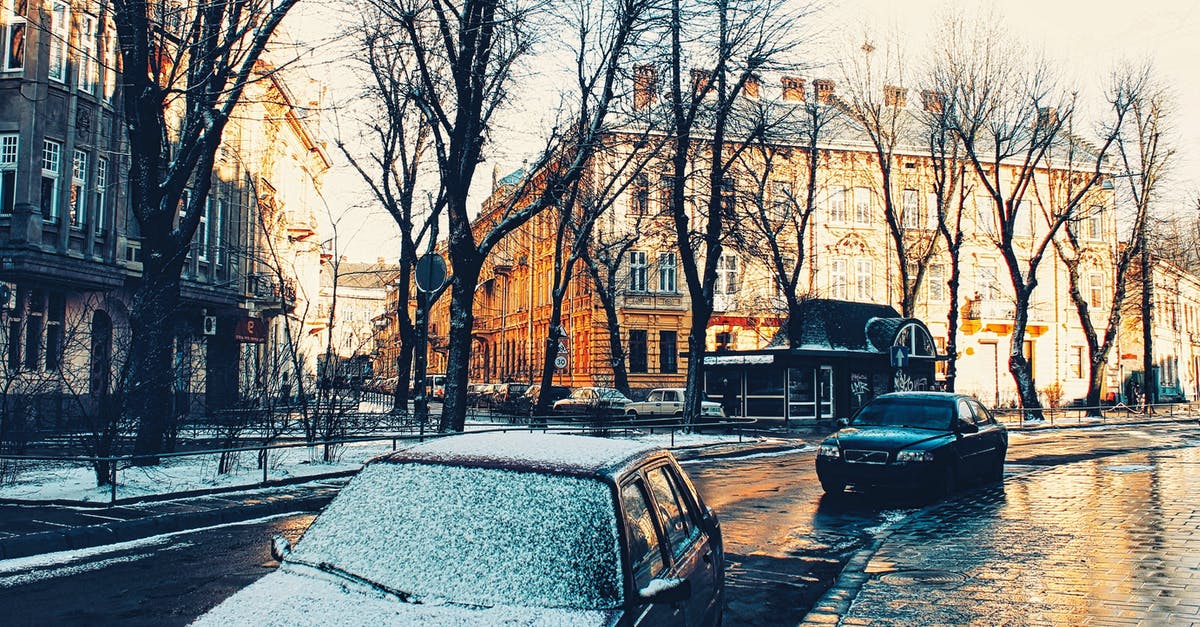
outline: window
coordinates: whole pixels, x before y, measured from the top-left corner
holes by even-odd
[[[223,201],[219,198],[213,200],[213,212],[212,216],[213,220],[212,238],[214,261],[218,266],[222,264],[223,232]]]
[[[1023,354],[1028,363],[1031,372],[1036,372],[1035,356],[1034,347],[1034,342],[1031,340],[1025,340],[1023,347]]]
[[[829,199],[829,214],[830,222],[837,223],[846,223],[848,219],[846,203],[846,198],[847,192],[845,187],[834,187],[831,191]]]
[[[982,265],[976,268],[976,291],[985,299],[994,301],[999,299],[1001,292],[997,277],[997,268],[992,265]]]
[[[28,318],[25,328],[25,344],[24,367],[28,370],[37,370],[41,365],[41,358],[42,338],[44,323],[45,294],[40,290],[35,289],[31,291],[29,302]]]
[[[107,204],[108,174],[108,160],[104,157],[97,160],[96,183],[96,204],[95,231],[98,235],[103,232],[105,215]]]
[[[946,264],[935,263],[928,266],[928,275],[926,280],[928,292],[928,300],[933,303],[941,303],[946,301],[947,297],[947,289]]]
[[[647,288],[647,259],[645,251],[630,251],[629,255],[630,267],[630,277],[629,290],[636,292],[644,292]]]
[[[677,483],[667,472],[667,467],[663,466],[647,473],[647,480],[657,506],[670,549],[676,557],[683,555],[699,535],[699,527],[688,504],[683,497]]]
[[[659,264],[658,272],[659,276],[659,291],[669,293],[675,293],[677,290],[677,266],[676,253],[661,253],[658,260]]]
[[[990,235],[996,232],[994,206],[990,197],[984,196],[976,196],[975,199],[977,211],[976,223],[979,230]]]
[[[739,288],[738,258],[735,254],[729,253],[723,253],[718,261],[716,282],[714,288],[714,293],[720,295],[736,294]]]
[[[12,215],[15,203],[16,168],[17,164],[18,144],[19,137],[16,133],[10,134],[0,134],[0,215]]]
[[[66,81],[67,53],[68,39],[69,35],[70,13],[69,5],[63,2],[54,2],[51,13],[49,78],[61,82]]]
[[[41,209],[44,220],[53,222],[58,220],[59,212],[59,198],[58,181],[61,164],[62,146],[59,142],[45,139],[43,148],[41,187]]]
[[[792,196],[787,181],[774,180],[770,182],[769,192],[770,196],[769,201],[769,211],[768,216],[771,221],[777,223],[786,220],[791,213],[792,202]]]
[[[635,586],[639,590],[645,588],[649,582],[663,571],[665,562],[658,533],[649,504],[649,499],[640,479],[622,486],[621,499],[626,516],[625,523],[628,540],[629,563],[633,574]]]
[[[671,211],[671,198],[674,187],[674,179],[669,171],[664,170],[661,174],[659,180],[659,206],[661,214],[669,214]]]
[[[26,32],[27,22],[25,16],[28,9],[28,0],[0,0],[0,20],[3,24],[3,30],[0,34],[0,43],[3,47],[4,58],[0,70],[6,71],[22,69],[24,65]]]
[[[629,369],[630,373],[643,373],[647,372],[647,330],[629,330]]]
[[[727,216],[732,216],[736,208],[736,181],[730,177],[724,177],[721,182],[720,194],[721,198],[721,207]]]
[[[789,285],[791,274],[795,268],[795,258],[788,256],[783,256],[780,260],[784,274],[781,275],[777,270],[773,269],[771,273],[772,277],[771,281],[772,285],[772,296],[776,298],[785,298]]]
[[[1088,274],[1088,303],[1091,308],[1101,308],[1104,306],[1105,282],[1105,278],[1103,273],[1094,272]]]
[[[1102,220],[1102,215],[1103,207],[1099,206],[1092,206],[1087,219],[1087,227],[1086,237],[1093,240],[1098,240],[1103,239]]]
[[[86,219],[88,188],[87,182],[88,168],[88,154],[81,150],[75,150],[73,154],[72,181],[68,202],[70,222],[73,227],[79,227],[85,223]]]
[[[867,225],[871,223],[871,190],[866,187],[856,187],[854,190],[854,218],[855,224],[862,225]]]
[[[211,196],[205,198],[203,210],[201,212],[195,236],[195,240],[198,253],[198,260],[204,262],[208,260],[209,252],[209,239],[208,235],[209,218],[211,207],[213,200]]]
[[[855,296],[858,301],[863,302],[871,302],[873,299],[873,264],[872,260],[866,259],[859,259],[855,261]]]
[[[77,61],[77,86],[79,90],[90,94],[94,93],[98,79],[98,66],[99,60],[97,54],[97,19],[90,15],[83,15],[79,22],[79,57]]]
[[[630,195],[630,216],[639,217],[649,214],[649,198],[650,194],[648,177],[644,174],[637,174],[631,184]]]
[[[48,300],[48,304],[46,328],[46,343],[45,366],[46,371],[57,371],[61,366],[63,351],[63,324],[65,316],[65,300],[62,294],[50,293]]]
[[[1081,379],[1084,375],[1083,367],[1084,359],[1084,347],[1080,346],[1072,346],[1069,355],[1069,369],[1074,378]]]
[[[1021,200],[1018,204],[1014,221],[1013,232],[1015,236],[1022,237],[1030,237],[1032,234],[1032,217],[1029,200]]]
[[[919,229],[924,228],[925,221],[920,213],[919,196],[918,191],[914,189],[904,189],[901,196],[901,202],[902,218],[901,223],[903,228],[908,229]]]
[[[848,264],[846,259],[832,259],[830,265],[830,296],[834,299],[845,300],[847,296]]]
[[[659,331],[659,350],[660,348],[659,360],[660,372],[666,374],[672,374],[677,373],[678,369],[677,362],[678,348],[676,331],[664,331]]]

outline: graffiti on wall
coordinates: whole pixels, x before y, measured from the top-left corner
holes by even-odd
[[[864,401],[864,397],[869,397],[871,393],[870,386],[867,375],[862,373],[854,372],[850,374],[850,393],[855,397],[857,405],[861,405]]]

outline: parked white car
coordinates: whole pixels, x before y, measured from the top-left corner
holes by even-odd
[[[682,417],[684,408],[685,388],[661,388],[652,390],[649,394],[646,401],[628,403],[625,408],[625,415],[631,419],[666,417]],[[724,418],[725,414],[721,405],[715,401],[701,400],[701,416],[712,418]]]

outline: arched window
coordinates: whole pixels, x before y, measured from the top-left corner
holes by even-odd
[[[925,328],[917,324],[911,322],[901,327],[897,334],[894,345],[909,347],[909,356],[935,357],[937,353],[936,346],[931,336]]]

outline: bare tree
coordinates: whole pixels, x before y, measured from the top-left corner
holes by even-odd
[[[146,456],[144,463],[155,463],[154,454],[162,451],[170,428],[173,363],[173,321],[179,309],[181,271],[205,207],[212,180],[212,170],[221,135],[276,28],[298,0],[219,0],[202,4],[150,3],[112,0],[111,11],[122,59],[122,111],[130,147],[129,194],[142,241],[143,271],[135,292],[131,314],[132,340],[126,410],[139,425],[135,451]],[[179,207],[187,186],[194,186],[187,206]]]
[[[670,141],[666,149],[671,178],[670,207],[677,247],[690,300],[687,372],[684,417],[687,424],[700,413],[708,323],[713,313],[717,271],[737,199],[732,169],[749,144],[765,132],[770,123],[757,115],[768,109],[740,106],[757,88],[760,73],[774,66],[782,68],[788,54],[795,48],[798,16],[776,0],[701,0],[685,5],[683,0],[672,0],[668,7],[664,61],[668,81],[665,129]],[[698,188],[694,204],[689,202],[687,185],[694,177]],[[694,164],[704,161],[701,175],[693,176]]]
[[[780,121],[774,133],[768,133],[750,142],[750,149],[741,155],[741,169],[750,174],[754,184],[743,209],[744,219],[731,226],[741,248],[758,256],[770,269],[772,280],[783,300],[787,313],[786,329],[788,346],[799,346],[802,324],[800,309],[808,295],[798,290],[809,252],[807,245],[810,223],[817,208],[818,181],[822,163],[821,143],[839,118],[838,108],[806,96],[801,103],[781,103],[788,111],[773,115]],[[796,147],[780,147],[781,142],[794,143]]]
[[[894,169],[897,165],[896,148],[910,141],[914,118],[908,111],[905,67],[902,55],[894,40],[888,42],[880,53],[869,39],[862,46],[862,55],[848,55],[843,64],[843,73],[848,87],[839,98],[839,103],[870,143],[879,175],[878,191],[882,202],[884,220],[895,256],[895,268],[900,278],[901,312],[904,317],[914,316],[917,297],[930,261],[937,251],[938,230],[928,230],[919,210],[919,197],[914,189],[897,203],[897,185],[902,183]]]
[[[360,3],[360,21],[355,28],[355,41],[366,55],[361,62],[367,78],[362,96],[369,104],[359,120],[364,131],[350,147],[342,137],[336,143],[352,166],[367,185],[376,201],[387,211],[399,228],[401,240],[397,281],[397,325],[401,344],[397,367],[397,383],[393,395],[394,412],[408,410],[410,381],[424,382],[424,368],[419,368],[418,377],[413,377],[414,356],[419,336],[428,337],[428,302],[423,303],[422,325],[416,325],[409,311],[410,300],[417,295],[412,292],[414,269],[422,246],[432,241],[444,207],[443,194],[438,190],[437,199],[422,211],[416,198],[423,182],[431,131],[428,121],[411,95],[419,84],[414,53],[399,23],[393,20],[390,13],[368,1]],[[417,392],[420,397],[425,386],[420,385]]]
[[[1088,390],[1085,404],[1091,415],[1100,415],[1100,398],[1109,355],[1119,335],[1125,302],[1133,271],[1146,249],[1146,237],[1152,207],[1159,195],[1159,184],[1175,153],[1165,136],[1168,131],[1169,103],[1165,90],[1154,80],[1152,67],[1146,65],[1136,68],[1126,67],[1114,74],[1108,96],[1118,125],[1115,142],[1117,166],[1109,182],[1119,184],[1121,206],[1129,206],[1131,216],[1114,215],[1104,204],[1091,205],[1067,228],[1064,237],[1055,241],[1056,249],[1068,272],[1069,293],[1079,318],[1088,348]],[[1112,267],[1112,281],[1110,290],[1104,290],[1107,279],[1097,286],[1092,276],[1085,287],[1084,275],[1090,269],[1100,270],[1110,263]],[[1103,223],[1115,218],[1121,231],[1117,242],[1106,241]],[[1109,307],[1105,317],[1102,302],[1097,302],[1099,294],[1104,294]],[[1146,343],[1145,354],[1152,357],[1152,346]],[[1098,327],[1096,317],[1104,321]]]
[[[1096,147],[1085,149],[1071,131],[1075,99],[1057,94],[1048,68],[1042,63],[1026,61],[1027,54],[1006,45],[1011,36],[994,22],[978,23],[973,33],[966,22],[958,22],[946,30],[948,47],[936,71],[938,91],[948,94],[947,108],[951,114],[950,125],[963,144],[964,153],[987,197],[988,212],[995,224],[992,239],[1008,271],[1014,295],[1013,325],[1008,364],[1028,419],[1041,420],[1041,405],[1029,356],[1025,355],[1025,340],[1033,292],[1038,284],[1038,269],[1058,231],[1077,216],[1079,205],[1101,178],[1105,155],[1115,137],[1111,133]],[[1035,221],[1031,201],[1038,175],[1065,169],[1073,174],[1066,177],[1065,202],[1039,207]]]
[[[949,273],[946,283],[948,290],[946,358],[947,356],[946,385],[948,391],[954,391],[957,374],[957,341],[959,317],[959,297],[961,282],[961,257],[964,240],[963,219],[967,200],[973,193],[961,144],[949,126],[944,94],[935,90],[927,90],[922,93],[924,113],[921,120],[926,136],[933,184],[937,227],[945,247],[945,252],[949,259]]]

